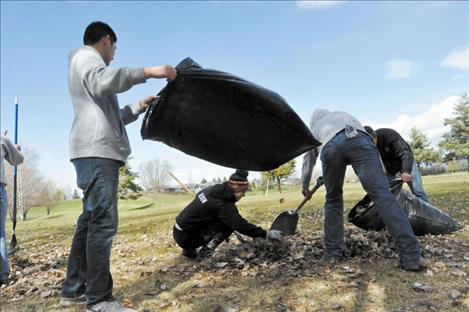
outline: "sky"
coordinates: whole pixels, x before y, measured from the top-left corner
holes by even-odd
[[[84,29],[92,21],[99,20],[108,23],[117,34],[117,51],[111,67],[137,67],[167,64],[174,66],[189,56],[204,67],[228,72],[280,93],[307,125],[314,108],[346,111],[357,117],[365,125],[395,128],[405,139],[414,125],[425,132],[433,146],[437,146],[442,134],[449,129],[443,126],[443,120],[452,116],[453,107],[461,93],[469,91],[469,3],[445,1],[391,2],[352,1],[280,2],[210,2],[66,1],[34,2],[1,1],[1,130],[14,137],[14,97],[19,96],[19,143],[36,151],[40,156],[40,168],[43,174],[64,186],[75,188],[75,172],[69,158],[68,138],[73,118],[72,104],[68,93],[67,78],[68,52],[81,46]],[[176,176],[185,183],[229,176],[233,169],[218,166],[185,154],[158,142],[141,140],[140,132],[143,116],[126,127],[133,151],[130,165],[135,172],[143,162],[155,159],[170,161]],[[118,95],[121,106],[135,102],[148,95],[155,94],[167,83],[163,80],[152,79]]]

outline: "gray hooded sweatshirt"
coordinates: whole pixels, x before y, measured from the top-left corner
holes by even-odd
[[[354,117],[346,112],[336,111],[331,112],[325,109],[316,109],[312,115],[310,123],[310,129],[314,137],[323,144],[306,153],[303,159],[303,164],[301,177],[303,189],[309,187],[313,169],[316,163],[317,159],[325,145],[331,139],[339,132],[344,129],[347,124],[358,130],[365,131],[360,122]]]
[[[6,137],[2,135],[1,138],[1,144],[0,155],[1,155],[0,162],[0,184],[7,185],[7,177],[6,179],[4,160],[5,159],[12,165],[20,165],[23,161],[23,156],[13,143]]]
[[[96,157],[112,159],[125,162],[131,151],[127,134],[124,126],[136,120],[143,111],[138,102],[120,109],[116,93],[120,93],[128,90],[133,86],[146,81],[143,68],[108,68],[98,51],[91,46],[86,45],[71,52],[69,56],[69,90],[75,113],[70,135],[70,159],[89,157]]]

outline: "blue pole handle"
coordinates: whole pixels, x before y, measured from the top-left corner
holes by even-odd
[[[14,168],[13,199],[13,234],[15,234],[16,223],[17,219],[17,167],[15,164]],[[18,144],[18,99],[16,96],[15,101],[15,128],[14,141],[15,145]]]

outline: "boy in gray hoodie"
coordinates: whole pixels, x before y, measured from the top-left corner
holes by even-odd
[[[6,189],[7,181],[5,170],[4,159],[8,161],[11,165],[20,165],[23,161],[23,156],[20,151],[21,151],[20,145],[14,145],[4,134],[1,137],[0,162],[0,284],[7,283],[9,274],[8,255],[8,250],[6,238],[6,219],[8,212],[8,201]]]
[[[77,184],[83,191],[83,211],[78,220],[72,243],[68,264],[66,280],[63,285],[61,304],[66,305],[82,304],[86,302],[88,311],[134,311],[119,304],[112,296],[113,282],[110,270],[110,256],[113,237],[116,233],[118,221],[117,202],[117,193],[120,167],[124,164],[131,151],[126,131],[124,126],[136,120],[157,97],[149,96],[133,104],[120,108],[116,94],[127,91],[133,86],[144,82],[149,78],[163,78],[174,79],[177,74],[175,69],[168,65],[139,68],[112,68],[108,67],[115,54],[117,37],[109,25],[101,22],[93,22],[86,28],[83,40],[84,46],[71,52],[69,59],[69,71],[68,80],[69,90],[75,114],[70,135],[70,158],[74,165],[77,175]]]

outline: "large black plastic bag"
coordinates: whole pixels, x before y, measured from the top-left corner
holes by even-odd
[[[178,72],[177,78],[166,85],[159,93],[160,101],[150,106],[145,116],[141,131],[142,138],[159,141],[186,153],[223,166],[258,171],[271,170],[320,144],[313,136],[305,124],[280,95],[274,92],[227,73],[202,68],[190,58],[186,58],[176,68]]]
[[[461,229],[456,221],[447,214],[436,207],[420,199],[406,190],[401,189],[402,183],[392,186],[391,190],[397,198],[400,205],[408,217],[414,233],[418,236],[429,234],[446,234]],[[361,228],[367,230],[373,230],[378,231],[384,229],[385,226],[379,214],[375,205],[371,200],[367,194],[365,197],[354,206],[348,215],[348,221]]]

